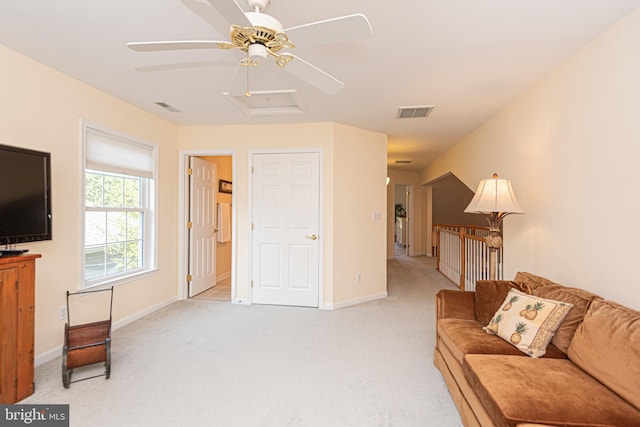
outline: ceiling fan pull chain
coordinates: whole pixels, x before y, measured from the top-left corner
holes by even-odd
[[[245,95],[246,97],[250,97],[251,95],[249,89],[249,63],[246,67],[246,90]],[[250,64],[250,62],[249,53],[247,50],[247,59]]]

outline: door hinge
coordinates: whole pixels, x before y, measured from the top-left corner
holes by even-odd
[[[192,280],[192,275],[190,274],[188,274],[186,278],[187,282],[191,282]]]
[[[187,169],[187,173],[190,177],[193,173],[193,169],[192,168],[189,168]]]
[[[252,165],[251,169],[251,173],[253,176],[254,172],[254,168]]]
[[[254,231],[255,227],[254,228],[254,223],[251,223],[251,230]]]
[[[190,221],[187,222],[187,227],[188,229],[192,229],[193,225],[194,224]]]
[[[250,283],[251,283],[251,288],[254,288],[254,282],[252,279]]]

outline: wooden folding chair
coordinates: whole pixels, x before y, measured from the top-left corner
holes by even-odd
[[[111,364],[111,336],[113,293],[113,287],[105,289],[71,293],[67,290],[67,322],[65,326],[62,366],[62,378],[64,387],[69,388],[71,383],[93,378],[104,376],[109,380]],[[109,319],[71,326],[69,303],[69,296],[81,295],[101,292],[110,292],[109,313]],[[104,362],[105,373],[71,381],[71,377],[74,369],[80,367]]]

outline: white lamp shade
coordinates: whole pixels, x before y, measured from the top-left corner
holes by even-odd
[[[514,214],[517,213],[524,213],[516,199],[509,180],[505,179],[500,179],[494,174],[494,178],[483,180],[480,182],[477,190],[472,200],[465,210],[468,213],[493,213],[493,212]]]

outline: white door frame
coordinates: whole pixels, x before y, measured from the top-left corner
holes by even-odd
[[[318,239],[319,263],[318,269],[319,291],[319,300],[318,309],[326,309],[323,296],[324,292],[323,268],[324,266],[324,243],[325,238],[324,229],[324,152],[322,148],[304,148],[300,149],[284,149],[262,150],[248,150],[248,158],[250,163],[248,169],[249,194],[248,201],[248,208],[249,216],[253,211],[253,200],[254,194],[252,174],[253,160],[255,154],[289,154],[312,153],[317,153],[319,157],[319,227],[318,234],[320,238]],[[249,233],[249,281],[252,280],[251,273],[253,270],[253,233]],[[248,303],[252,305],[252,290],[248,289]],[[250,216],[248,225],[250,230],[253,218]]]
[[[179,177],[178,230],[178,299],[183,300],[188,299],[188,285],[186,280],[188,272],[188,235],[186,225],[188,220],[189,196],[187,173],[189,165],[189,157],[195,156],[199,157],[214,156],[232,156],[232,181],[236,181],[236,151],[232,149],[194,149],[192,150],[179,150],[179,169],[178,173]],[[236,257],[237,247],[236,240],[237,232],[236,195],[234,191],[232,195],[232,242],[231,281],[231,302],[236,304]]]

